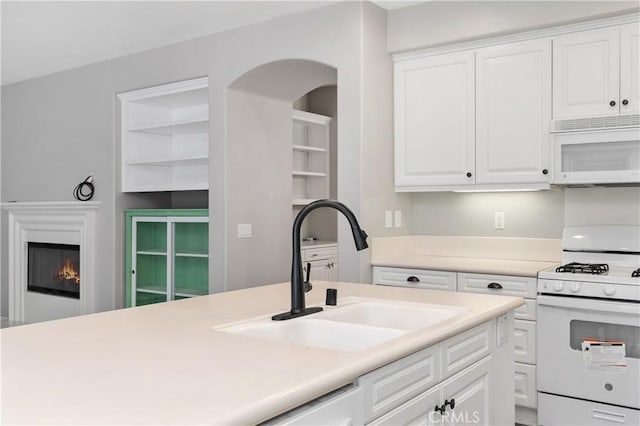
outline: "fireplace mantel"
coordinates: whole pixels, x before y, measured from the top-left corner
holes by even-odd
[[[34,322],[85,314],[94,313],[95,261],[95,251],[96,243],[95,216],[101,202],[51,201],[41,202],[16,202],[2,203],[1,208],[8,213],[8,252],[9,320],[21,322]],[[76,300],[27,292],[27,246],[30,241],[70,244],[80,245],[80,268],[82,275],[80,299]]]

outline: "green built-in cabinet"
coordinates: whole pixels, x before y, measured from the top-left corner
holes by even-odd
[[[126,290],[125,301],[127,307],[143,305],[203,295],[208,294],[208,261],[209,257],[208,230],[208,209],[132,209],[126,211]]]

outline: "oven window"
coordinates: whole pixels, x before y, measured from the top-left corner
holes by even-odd
[[[634,326],[622,325],[597,322],[575,320],[570,321],[570,347],[575,350],[582,351],[581,343],[585,340],[614,341],[623,341],[626,345],[626,357],[640,359],[640,326]]]

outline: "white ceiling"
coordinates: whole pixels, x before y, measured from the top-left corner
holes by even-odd
[[[237,1],[13,1],[1,0],[1,81],[3,85],[116,57],[146,50],[291,14],[327,5],[340,0]],[[376,1],[382,7],[390,9],[417,3],[413,1]]]

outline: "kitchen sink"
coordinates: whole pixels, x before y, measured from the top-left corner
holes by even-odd
[[[270,319],[254,321],[229,327],[218,328],[218,331],[240,334],[257,338],[322,348],[349,351],[361,350],[384,342],[406,333],[404,330],[376,327],[306,317],[287,321],[274,321]]]
[[[237,334],[255,338],[314,347],[347,351],[363,350],[401,336],[412,331],[432,326],[466,312],[467,308],[439,305],[398,302],[392,302],[376,299],[347,298],[339,301],[339,306],[327,306],[324,311],[311,315],[284,321],[272,321],[269,317],[216,327],[216,331]]]
[[[467,311],[467,308],[443,305],[382,301],[373,299],[345,299],[339,307],[327,308],[313,317],[336,321],[411,331],[427,327],[457,316]]]

